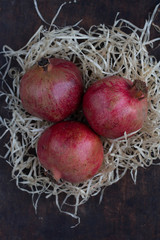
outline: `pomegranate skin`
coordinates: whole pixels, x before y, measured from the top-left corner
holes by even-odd
[[[128,134],[138,130],[142,127],[147,115],[148,107],[146,94],[142,97],[143,92],[134,89],[132,81],[121,77],[113,76],[104,78],[94,83],[86,92],[83,99],[83,108],[84,114],[88,122],[93,130],[98,134],[107,138],[115,139],[123,136],[125,131]],[[135,81],[140,81],[143,86],[142,81],[138,80]],[[145,89],[144,92],[148,90]]]
[[[79,106],[82,97],[83,89],[82,79],[81,74],[79,70],[74,63],[66,60],[60,59],[52,58],[47,60],[48,62],[45,66],[37,64],[27,71],[25,75],[22,78],[20,84],[20,96],[24,109],[32,115],[43,119],[48,121],[55,122],[61,121],[67,117],[76,110]]]
[[[45,169],[50,170],[56,180],[62,179],[72,183],[78,183],[83,182],[95,175],[101,167],[103,160],[103,146],[100,139],[90,128],[83,124],[78,122],[72,121],[64,121],[66,122],[61,122],[54,125],[45,130],[41,136],[38,142],[37,148],[37,152],[38,158],[40,162]]]

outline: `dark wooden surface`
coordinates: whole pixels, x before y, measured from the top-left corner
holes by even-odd
[[[102,203],[99,206],[99,196],[92,198],[84,205],[79,208],[79,215],[81,218],[81,223],[77,228],[71,229],[70,226],[75,224],[75,220],[70,217],[60,213],[57,208],[53,197],[47,200],[43,197],[39,201],[38,213],[36,215],[33,207],[30,195],[17,189],[15,182],[11,180],[11,167],[1,159],[0,172],[0,239],[5,240],[53,240],[117,240],[160,240],[160,168],[157,166],[153,166],[147,169],[139,169],[137,181],[136,185],[133,184],[129,173],[120,181],[116,184],[106,189]],[[155,0],[81,0],[77,0],[77,4],[68,4],[64,7],[56,21],[56,25],[63,26],[73,24],[83,18],[81,25],[87,29],[94,24],[104,23],[107,25],[112,25],[117,12],[120,12],[120,17],[127,19],[141,28],[144,24],[145,20],[159,1]],[[37,14],[32,0],[0,0],[0,50],[5,43],[16,50],[25,45],[25,44],[42,23]],[[50,22],[63,0],[37,0],[39,5],[39,9],[46,20]],[[160,60],[160,47],[151,52]],[[1,116],[7,116],[8,113],[2,109],[3,103],[1,98],[1,107],[0,112]],[[0,154],[4,151],[3,146],[7,138],[0,142]],[[152,29],[152,36],[156,36],[156,32]],[[0,60],[0,64],[4,63],[1,55]],[[160,18],[157,17],[156,21],[160,23]],[[4,129],[0,129],[1,134]]]

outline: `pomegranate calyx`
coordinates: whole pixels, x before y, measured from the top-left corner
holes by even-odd
[[[133,85],[131,87],[131,92],[132,96],[139,99],[140,100],[141,100],[147,97],[148,89],[145,83],[145,82],[142,81],[138,79],[136,79],[135,81],[134,79]]]
[[[38,66],[43,68],[45,72],[46,70],[47,72],[47,69],[49,64],[49,60],[46,58],[41,58],[40,62],[39,60],[38,62]]]
[[[54,166],[51,170],[52,173],[55,180],[58,181],[61,179],[62,175],[60,171],[55,167]]]

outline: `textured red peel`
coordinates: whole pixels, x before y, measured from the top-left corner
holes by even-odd
[[[78,183],[83,182],[92,177],[97,173],[101,166],[103,161],[103,146],[99,138],[92,130],[82,123],[65,121],[56,124],[44,131],[38,142],[37,152],[39,160],[44,167],[52,172],[54,177],[57,181],[61,178],[72,183]]]
[[[134,84],[129,80],[121,77],[111,76],[100,80],[93,84],[87,91],[84,96],[83,101],[83,110],[86,117],[90,125],[96,133],[103,136],[107,138],[118,138],[124,135],[124,131],[128,134],[136,131],[142,127],[145,120],[147,116],[148,107],[147,98],[147,89],[144,83],[139,80],[135,80]]]
[[[47,61],[43,59],[35,65],[22,77],[20,84],[20,97],[24,108],[28,112],[33,115],[38,117],[49,121],[56,122],[63,120],[76,110],[79,106],[82,97],[83,89],[82,79],[81,74],[78,68],[71,62],[61,59],[50,59]]]

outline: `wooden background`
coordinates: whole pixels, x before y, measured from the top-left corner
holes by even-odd
[[[73,229],[69,228],[76,223],[74,219],[59,212],[56,206],[54,198],[46,200],[43,196],[39,202],[38,212],[35,214],[30,195],[17,189],[15,181],[11,181],[11,167],[1,158],[0,173],[0,239],[5,240],[66,240],[150,240],[160,240],[160,167],[154,166],[147,169],[139,169],[136,186],[133,183],[129,173],[120,181],[116,184],[111,186],[105,190],[104,197],[102,202],[99,206],[99,196],[92,198],[84,205],[79,208],[79,215],[81,218],[81,224]],[[87,29],[94,24],[104,23],[107,25],[112,25],[117,12],[120,12],[120,17],[128,20],[140,27],[143,27],[145,21],[152,12],[159,1],[153,0],[77,0],[77,3],[68,4],[64,7],[56,21],[57,26],[71,25],[83,18],[81,25]],[[25,45],[25,44],[42,23],[35,10],[34,5],[32,0],[0,0],[0,50],[5,43],[16,50]],[[37,0],[40,11],[45,19],[50,22],[63,0]],[[1,98],[0,116],[4,117],[10,114],[3,109],[4,104]],[[4,145],[8,138],[3,138],[0,143],[0,154],[4,153]],[[160,61],[160,48],[156,48],[152,52]],[[156,17],[155,22],[160,25],[160,13]],[[159,36],[153,29],[151,33],[152,37]],[[0,55],[0,65],[5,60]],[[4,129],[0,129],[1,134]]]

